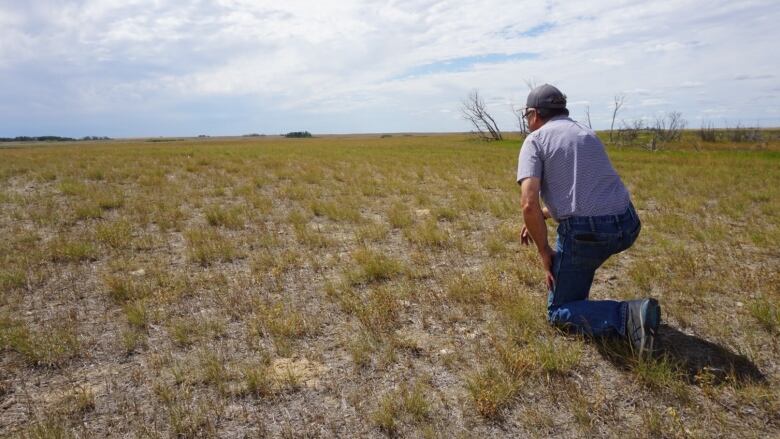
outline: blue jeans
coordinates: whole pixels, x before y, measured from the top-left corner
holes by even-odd
[[[553,260],[553,274],[555,278],[555,285],[548,295],[548,319],[551,324],[594,336],[625,336],[625,327],[627,307],[626,302],[610,300],[587,300],[596,269],[612,255],[620,252],[630,247],[639,235],[641,223],[631,203],[624,214],[587,217],[570,217],[561,221],[557,230],[556,254]]]

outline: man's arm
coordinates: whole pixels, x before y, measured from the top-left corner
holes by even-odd
[[[545,216],[539,198],[539,193],[541,181],[538,177],[530,177],[523,180],[521,184],[521,206],[526,229],[531,238],[536,245],[546,273],[546,282],[549,289],[553,289],[554,279],[552,272],[552,261],[554,253],[550,247],[547,238],[547,230],[545,222]],[[525,239],[524,243],[529,243]]]

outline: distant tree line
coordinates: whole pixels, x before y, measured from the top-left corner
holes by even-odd
[[[294,132],[288,132],[285,136],[285,137],[290,138],[308,138],[313,137],[311,133],[307,131],[296,131]]]
[[[0,137],[0,142],[50,142],[83,141],[111,140],[111,138],[104,136],[86,136],[80,139],[58,136],[18,136],[12,138]]]

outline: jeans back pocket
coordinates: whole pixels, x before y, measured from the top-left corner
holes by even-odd
[[[616,251],[622,239],[622,233],[586,232],[576,231],[572,233],[572,259],[575,265],[594,269],[597,268]]]

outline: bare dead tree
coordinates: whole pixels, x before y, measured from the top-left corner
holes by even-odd
[[[503,138],[500,129],[492,116],[488,112],[484,101],[477,90],[473,90],[466,99],[462,101],[461,111],[464,119],[470,122],[475,130],[474,132],[481,140],[502,140]]]
[[[590,105],[586,105],[585,108],[585,113],[587,124],[590,129],[592,129],[591,119],[590,114]]]
[[[717,132],[714,123],[711,121],[704,121],[701,125],[699,132],[699,136],[702,141],[707,142],[715,142],[717,139]]]
[[[680,140],[682,137],[682,133],[685,128],[687,124],[686,120],[682,118],[682,113],[675,111],[667,114],[667,118],[668,122],[667,127],[667,140]]]
[[[651,140],[646,149],[653,151],[659,150],[664,142],[672,141],[681,139],[683,130],[687,122],[682,117],[682,113],[678,112],[669,112],[663,116],[657,117],[654,126],[651,127],[652,134]]]
[[[516,108],[512,103],[511,109],[517,120],[519,130],[521,134],[529,134],[529,128],[527,122],[523,116],[525,107]],[[539,80],[535,78],[529,79],[527,78],[523,80],[529,91],[533,90],[535,88],[539,85]]]
[[[538,86],[540,82],[541,81],[536,78],[533,78],[529,79],[523,79],[523,81],[526,85],[528,87],[529,91],[532,90]]]
[[[611,122],[609,138],[611,143],[613,140],[613,133],[614,125],[618,112],[623,105],[625,99],[625,95],[619,94],[614,96],[613,112],[612,117],[612,122]]]
[[[656,122],[654,128],[659,141],[663,142],[677,140],[681,139],[682,131],[686,125],[686,121],[682,117],[682,113],[678,112],[670,112],[663,116],[656,118]]]
[[[523,116],[524,112],[524,108],[516,108],[512,103],[511,108],[512,112],[516,117],[520,134],[528,134],[528,128],[526,120]]]
[[[617,143],[620,145],[630,145],[637,141],[641,132],[645,129],[643,121],[640,119],[627,123],[625,120],[621,121],[622,126],[617,131],[616,135]]]
[[[729,140],[733,142],[757,142],[762,140],[762,134],[760,129],[758,123],[753,127],[747,125],[743,125],[742,122],[738,122],[734,128],[726,128],[723,135]]]

